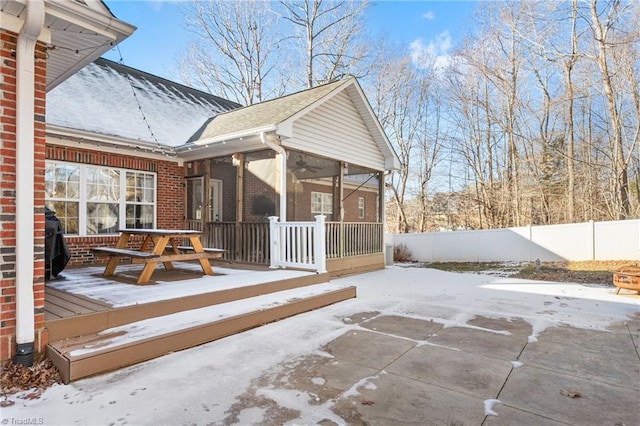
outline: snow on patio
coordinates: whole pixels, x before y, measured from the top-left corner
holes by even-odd
[[[513,319],[521,318],[532,325],[534,331],[529,340],[535,344],[535,336],[546,328],[567,325],[575,327],[604,330],[612,324],[623,322],[640,309],[638,296],[613,295],[615,289],[566,283],[549,283],[471,274],[459,274],[423,268],[390,267],[384,270],[332,280],[334,284],[358,286],[357,298],[271,324],[191,349],[182,351],[114,372],[64,385],[55,386],[45,391],[40,400],[25,400],[13,397],[17,404],[2,409],[2,418],[37,418],[48,424],[221,424],[237,395],[242,395],[260,375],[284,362],[308,355],[330,356],[319,348],[351,330],[359,328],[347,319],[369,312],[431,320],[444,325],[470,327],[466,321],[476,316]],[[308,403],[297,407],[305,418],[317,408]],[[186,287],[183,280],[178,286]]]

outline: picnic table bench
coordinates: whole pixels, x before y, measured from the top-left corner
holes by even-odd
[[[221,257],[225,250],[213,248],[204,248],[200,241],[201,232],[189,230],[139,229],[123,229],[115,247],[95,247],[90,250],[99,255],[105,255],[109,257],[103,276],[113,276],[121,258],[131,258],[131,263],[141,263],[145,264],[137,280],[137,284],[147,284],[158,262],[162,262],[166,270],[173,270],[173,261],[181,261],[198,260],[205,275],[214,275],[209,259]],[[132,235],[145,235],[145,237],[139,250],[135,250],[127,248]],[[177,244],[175,240],[184,240],[189,239],[190,246]]]

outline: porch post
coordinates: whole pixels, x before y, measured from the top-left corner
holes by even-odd
[[[344,205],[343,201],[344,193],[344,171],[347,166],[342,160],[340,163],[338,180],[339,184],[338,192],[339,196],[339,220],[340,224],[339,229],[340,229],[339,236],[339,256],[340,258],[344,257],[345,249],[344,221]]]
[[[327,273],[326,264],[326,252],[325,215],[316,215],[315,218],[314,241],[314,257],[317,273]]]
[[[280,260],[280,251],[281,247],[280,240],[280,235],[276,225],[278,220],[278,216],[269,216],[270,234],[270,268],[277,268]]]
[[[236,222],[243,222],[243,208],[244,202],[243,198],[244,190],[244,153],[233,153],[233,163],[236,167]]]
[[[280,199],[279,206],[279,217],[283,218],[281,222],[287,222],[287,188],[286,184],[287,174],[287,155],[285,150],[282,146],[269,141],[265,132],[260,132],[260,137],[263,144],[273,150],[277,153],[276,157],[279,161],[277,164],[279,165],[278,172],[279,182],[278,186],[280,191],[279,198]]]
[[[385,193],[385,174],[382,170],[378,174],[379,185],[378,192],[378,216],[377,221],[383,223],[384,223],[385,214],[384,209],[385,205],[384,201]]]

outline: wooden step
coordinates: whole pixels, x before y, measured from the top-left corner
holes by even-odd
[[[120,307],[109,307],[105,305],[91,313],[65,317],[47,320],[46,324],[50,341],[55,341],[87,334],[94,333],[133,322],[232,301],[323,283],[329,280],[329,274],[304,274],[306,275],[293,278],[264,282],[252,285],[216,290],[213,284],[212,292],[182,296],[178,299],[168,299],[152,302]],[[61,297],[60,290],[54,290],[54,293]],[[78,297],[71,295],[64,295],[70,297]],[[80,309],[74,305],[74,309]]]
[[[148,319],[90,334],[74,338],[65,339],[50,343],[47,347],[47,355],[58,369],[64,383],[92,375],[102,373],[161,356],[174,351],[185,349],[209,342],[253,328],[278,320],[356,297],[356,288],[328,283],[324,283],[235,301]]]

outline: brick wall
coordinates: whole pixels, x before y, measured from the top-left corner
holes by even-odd
[[[376,200],[377,192],[369,190],[360,189],[352,193],[355,188],[346,186],[343,191],[345,199],[344,204],[345,213],[344,218],[344,222],[377,222],[377,215]],[[288,191],[288,205],[290,220],[305,221],[313,221],[316,214],[311,212],[311,192],[317,192],[331,194],[333,190],[332,185],[312,182],[298,182],[295,187]],[[358,198],[362,196],[365,200],[365,218],[358,218]],[[339,221],[338,211],[334,209],[334,217],[326,220]],[[334,194],[334,199],[338,196]]]
[[[17,34],[0,29],[0,139],[0,362],[10,359],[13,355],[16,323],[16,284],[15,280],[16,242],[16,209],[15,205],[16,183],[16,64],[15,54]],[[39,42],[36,46],[35,85],[34,150],[35,154],[34,221],[35,237],[33,242],[34,246],[34,276],[33,289],[34,293],[35,351],[42,351],[47,338],[44,326],[44,189],[45,113],[46,57],[44,46]]]
[[[183,174],[183,168],[173,161],[161,161],[130,156],[125,153],[121,154],[107,153],[71,147],[54,145],[46,145],[46,159],[115,167],[141,171],[156,172],[157,180],[157,218],[156,227],[161,228],[183,228],[184,183]],[[94,263],[96,259],[90,251],[90,247],[101,246],[114,246],[119,236],[105,236],[101,235],[81,237],[66,236],[65,240],[71,253],[70,265]],[[140,243],[139,239],[131,238],[132,246]]]

